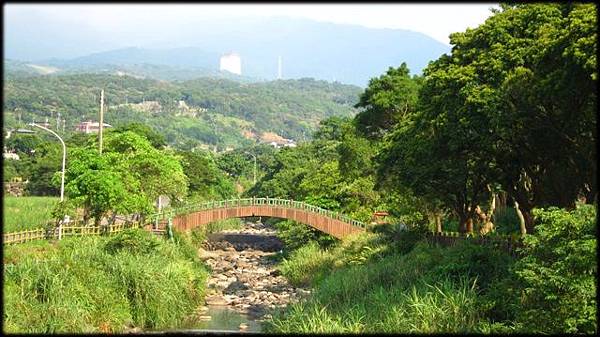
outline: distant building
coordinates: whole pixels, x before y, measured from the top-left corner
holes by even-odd
[[[3,154],[3,158],[5,159],[16,160],[20,160],[20,157],[15,153],[11,151],[12,152],[4,152]]]
[[[98,122],[86,121],[87,122],[82,122],[77,125],[76,127],[76,131],[81,132],[83,132],[87,134],[92,133],[98,133],[99,131],[100,123]],[[104,128],[108,128],[113,127],[107,123],[103,123]]]
[[[286,139],[284,138],[281,140],[273,141],[269,143],[272,146],[276,148],[287,147],[297,147],[297,146],[294,140],[290,139]]]
[[[235,53],[229,53],[221,56],[220,61],[220,70],[223,71],[223,70],[239,75],[241,75],[241,59],[239,55]]]

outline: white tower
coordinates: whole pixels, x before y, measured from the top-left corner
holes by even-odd
[[[278,75],[277,79],[282,79],[282,58],[280,55],[278,58]]]
[[[221,71],[225,70],[238,75],[241,75],[241,59],[239,55],[235,53],[229,53],[221,56],[220,61],[220,69]]]

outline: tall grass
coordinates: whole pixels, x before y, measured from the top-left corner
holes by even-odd
[[[44,333],[119,332],[132,325],[148,329],[175,327],[202,302],[207,271],[199,261],[186,255],[185,241],[174,243],[156,238],[142,230],[129,229],[110,238],[98,237],[68,238],[57,243],[41,242],[5,247],[4,266],[4,331],[11,333]]]
[[[325,276],[328,270],[332,269],[333,261],[332,256],[325,251],[321,250],[316,242],[310,242],[310,243],[294,251],[290,257],[291,258],[284,258],[279,268],[293,286],[306,286]]]
[[[389,243],[374,234],[362,234],[344,240],[338,245],[328,250],[319,250],[316,245],[307,245],[295,251],[281,265],[282,274],[295,284],[312,285],[314,290],[310,298],[276,314],[267,328],[268,332],[296,333],[461,333],[498,330],[506,325],[492,326],[496,322],[485,316],[495,304],[482,300],[481,295],[507,268],[510,263],[501,252],[486,258],[479,247],[468,244],[445,248],[430,245],[424,241],[417,243],[408,253],[403,249],[389,248]],[[482,265],[471,269],[464,267],[473,263],[474,258]],[[485,272],[491,268],[494,272]]]
[[[59,199],[55,197],[20,197],[4,196],[3,217],[4,223],[3,228],[3,232],[11,232],[38,228],[44,226],[47,222],[51,220],[51,212],[54,206],[58,203]]]

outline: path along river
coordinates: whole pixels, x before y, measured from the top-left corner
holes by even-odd
[[[310,290],[291,286],[275,267],[276,263],[274,256],[284,247],[277,237],[274,229],[262,223],[246,222],[241,230],[228,230],[211,234],[198,254],[212,270],[207,285],[206,305],[200,307],[191,317],[190,322],[185,328],[191,329],[222,330],[256,332],[261,331],[261,322],[270,318],[275,309],[283,307],[308,295]]]

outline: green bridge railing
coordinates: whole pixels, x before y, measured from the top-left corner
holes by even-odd
[[[265,197],[267,198],[253,198],[233,199],[217,201],[210,201],[197,204],[182,206],[154,214],[148,217],[156,221],[165,220],[179,215],[192,213],[204,210],[249,206],[258,206],[267,205],[304,210],[342,221],[357,227],[366,228],[366,224],[357,220],[355,220],[343,214],[325,209],[299,201]]]

